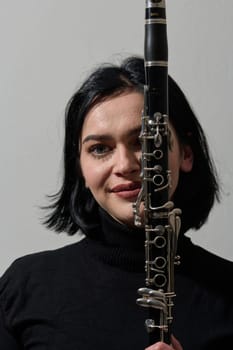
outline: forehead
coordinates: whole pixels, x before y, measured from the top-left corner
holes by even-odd
[[[117,96],[111,97],[95,105],[91,109],[87,114],[84,121],[82,129],[82,136],[89,133],[96,132],[100,133],[103,132],[115,131],[124,128],[132,127],[133,128],[141,123],[141,117],[143,106],[143,95],[137,92],[128,92]]]

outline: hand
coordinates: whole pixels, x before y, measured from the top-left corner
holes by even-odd
[[[183,350],[182,346],[181,345],[177,339],[173,336],[171,338],[171,345],[166,344],[162,342],[158,342],[145,349],[146,350]]]

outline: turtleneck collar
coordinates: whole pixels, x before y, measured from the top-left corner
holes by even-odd
[[[144,230],[139,228],[134,227],[130,227],[124,224],[119,222],[112,217],[105,211],[101,207],[99,210],[101,226],[103,235],[103,240],[106,245],[113,246],[123,247],[129,250],[140,250],[144,249],[144,243],[145,239]]]
[[[144,271],[144,255],[145,257],[144,245],[145,237],[143,229],[133,228],[127,226],[117,221],[101,208],[99,208],[99,224],[88,236],[89,243],[93,247],[92,251],[96,257],[106,263],[112,265],[128,270],[135,271]]]
[[[139,272],[144,271],[145,259],[145,236],[144,229],[142,229],[131,227],[117,221],[101,208],[99,208],[99,224],[89,232],[88,239],[94,255],[100,260],[108,264],[120,267],[124,269]],[[186,241],[190,239],[181,234],[179,238],[178,247],[178,253],[181,255]]]

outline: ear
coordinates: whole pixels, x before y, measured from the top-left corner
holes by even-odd
[[[181,165],[180,166],[180,170],[184,172],[190,172],[192,170],[193,166],[193,152],[190,146],[189,145],[185,145],[181,148],[183,148]]]

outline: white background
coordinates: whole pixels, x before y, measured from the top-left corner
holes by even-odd
[[[28,253],[46,249],[52,249],[74,241],[77,237],[70,238],[63,234],[58,235],[45,229],[40,222],[43,213],[38,207],[47,204],[45,196],[58,190],[62,175],[63,123],[65,106],[68,100],[80,83],[97,64],[110,61],[119,62],[121,58],[131,54],[143,55],[144,21],[144,0],[100,0],[96,1],[76,0],[0,0],[0,116],[1,120],[0,135],[1,176],[0,189],[1,232],[0,237],[0,272],[4,271],[9,264],[17,257]],[[233,174],[232,155],[232,137],[233,117],[232,113],[233,69],[232,61],[233,53],[232,35],[233,31],[233,2],[228,0],[167,0],[168,37],[169,41],[169,71],[184,90],[199,118],[207,134],[212,152],[219,170],[222,186],[222,203],[214,208],[207,225],[198,232],[191,232],[194,241],[211,251],[226,258],[233,260],[233,237],[231,231],[233,221],[232,206],[232,178]]]

